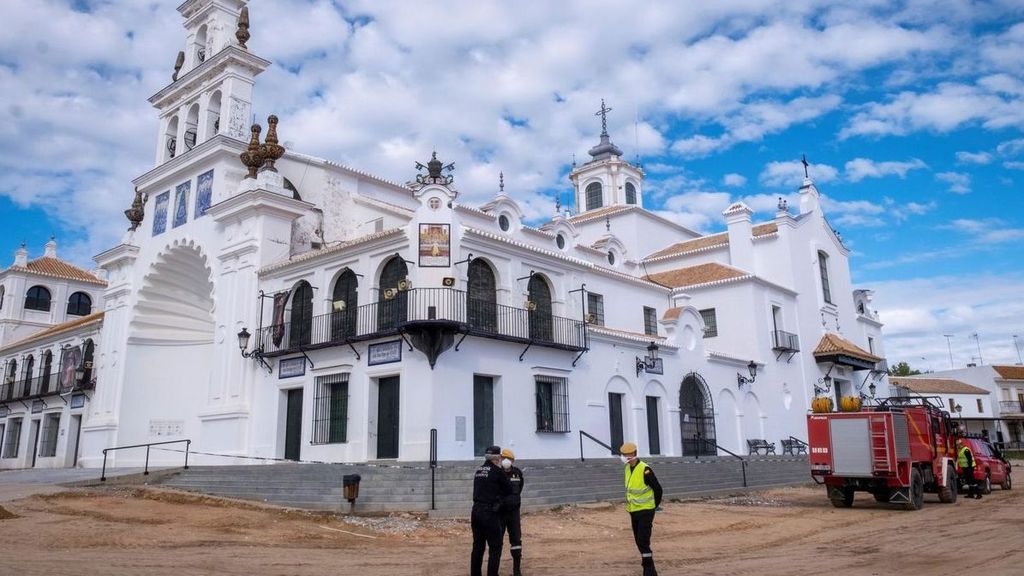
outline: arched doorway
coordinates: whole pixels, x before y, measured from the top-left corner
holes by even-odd
[[[482,259],[475,259],[469,264],[468,273],[467,308],[468,321],[471,327],[490,331],[494,331],[496,327],[497,312],[496,291],[496,281],[494,273],[488,263]]]
[[[378,330],[393,330],[407,320],[407,292],[398,289],[400,282],[408,277],[408,270],[405,262],[400,256],[393,256],[382,268],[379,284],[378,305]]]
[[[300,281],[293,290],[291,301],[292,301],[289,336],[289,347],[306,346],[311,343],[313,303],[313,291],[311,285],[305,281]]]
[[[713,455],[717,454],[713,403],[705,380],[698,373],[692,372],[683,379],[680,390],[680,420],[683,456],[690,456]]]
[[[331,340],[344,340],[356,335],[357,331],[356,325],[358,306],[358,280],[356,274],[350,269],[346,269],[338,278],[335,284],[332,296]]]
[[[552,300],[550,288],[544,278],[539,274],[530,276],[528,288],[530,307],[528,314],[529,320],[529,335],[531,340],[546,342],[552,341]]]

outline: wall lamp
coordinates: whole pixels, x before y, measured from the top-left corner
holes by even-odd
[[[744,377],[741,373],[737,373],[737,378],[738,388],[742,388],[746,384],[751,384],[755,381],[757,372],[757,364],[752,360],[747,366],[750,377],[748,378]]]
[[[243,358],[250,358],[258,362],[272,374],[272,369],[269,363],[264,359],[262,347],[255,348],[250,352],[247,351],[251,336],[246,327],[243,327],[241,331],[237,334],[240,351]]]
[[[641,372],[650,371],[654,371],[658,366],[658,354],[659,346],[652,341],[647,348],[648,354],[644,358],[636,357],[636,373],[638,377]]]

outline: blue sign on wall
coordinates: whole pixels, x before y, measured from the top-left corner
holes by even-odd
[[[167,217],[170,191],[166,191],[156,196],[154,204],[153,236],[161,234],[166,230]]]
[[[196,201],[194,218],[198,218],[204,215],[211,204],[212,200],[212,190],[214,171],[211,170],[198,176],[197,180]]]
[[[173,227],[177,227],[186,223],[188,216],[188,202],[191,185],[191,181],[187,181],[177,186],[175,190],[175,207],[173,223]]]

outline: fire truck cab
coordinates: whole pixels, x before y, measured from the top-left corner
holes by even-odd
[[[955,503],[957,483],[955,460],[956,429],[948,413],[941,409],[941,399],[934,397],[893,397],[880,400],[857,411],[813,413],[808,415],[809,460],[812,478],[826,486],[828,497],[835,507],[851,507],[856,491],[870,492],[876,501],[899,504],[909,511],[922,508],[924,492],[937,493],[941,502]]]

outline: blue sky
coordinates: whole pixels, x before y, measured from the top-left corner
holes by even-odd
[[[483,203],[496,192],[498,171],[532,218],[539,221],[554,211],[554,195],[571,198],[566,176],[573,154],[582,159],[596,141],[600,123],[593,115],[603,97],[613,109],[608,124],[614,141],[647,169],[646,207],[704,233],[722,230],[721,212],[731,201],[746,200],[766,220],[780,195],[793,197],[803,174],[799,156],[806,153],[831,221],[852,250],[850,262],[856,286],[875,289],[890,359],[938,370],[950,365],[944,335],[951,333],[955,365],[981,355],[985,362],[1017,362],[1012,334],[1024,335],[1022,246],[1024,242],[1024,2],[835,0],[809,1],[738,0],[709,3],[590,1],[555,2],[253,0],[250,50],[275,62],[257,81],[255,112],[281,116],[281,138],[293,149],[331,159],[399,181],[407,181],[434,147],[445,161],[457,161],[456,182],[466,203]],[[131,178],[152,167],[158,122],[145,99],[166,85],[184,38],[175,2],[124,0],[9,0],[0,40],[0,249],[11,254],[24,239],[35,257],[51,233],[58,235],[63,256],[88,267],[92,255],[117,243],[127,224],[120,212],[131,202]]]

